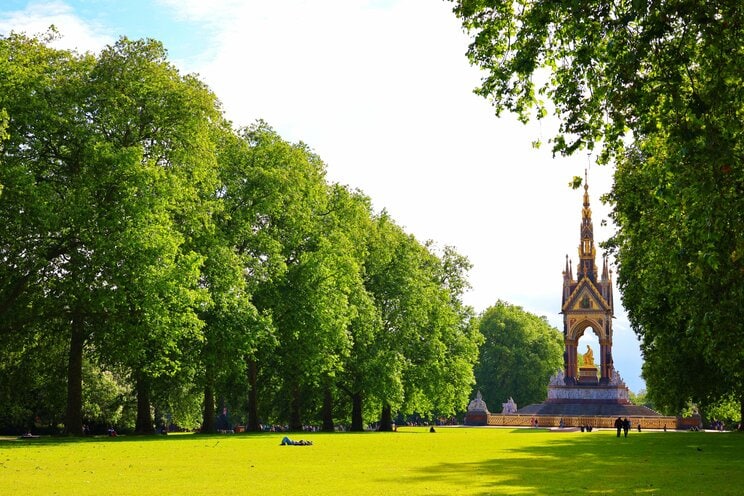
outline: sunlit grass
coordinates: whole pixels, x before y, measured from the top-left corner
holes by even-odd
[[[314,446],[279,446],[282,434],[259,434],[212,436],[176,435],[161,437],[121,437],[117,438],[0,440],[0,495],[155,495],[244,494],[443,495],[670,494],[742,494],[744,483],[744,436],[736,433],[632,432],[628,438],[616,438],[613,431],[575,432],[551,432],[544,430],[480,428],[440,428],[433,434],[422,428],[402,428],[396,433],[322,434],[290,435],[312,440]]]

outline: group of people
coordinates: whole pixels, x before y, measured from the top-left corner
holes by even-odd
[[[725,426],[724,422],[719,420],[714,419],[711,423],[711,424],[710,428],[713,430],[722,431],[724,430]]]
[[[621,429],[624,433],[624,436],[627,437],[631,426],[631,422],[629,421],[627,417],[625,418],[618,417],[614,422],[614,426],[617,431],[617,437],[620,437],[621,433]],[[639,426],[640,429],[640,423]]]

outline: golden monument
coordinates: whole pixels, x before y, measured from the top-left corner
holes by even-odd
[[[575,278],[572,263],[567,255],[564,273],[561,311],[564,323],[564,361],[562,370],[557,371],[548,384],[547,398],[545,402],[525,406],[518,410],[518,414],[570,417],[580,422],[582,417],[659,416],[656,412],[644,406],[632,405],[629,399],[629,390],[613,365],[612,348],[613,289],[607,258],[603,257],[603,266],[600,272],[595,263],[595,249],[587,182],[584,187],[578,263]],[[595,333],[599,342],[597,359],[591,346],[587,345],[584,354],[577,349],[579,340],[587,331]]]
[[[580,243],[578,249],[579,259],[575,279],[572,262],[566,254],[566,265],[563,274],[563,295],[561,312],[564,318],[564,363],[563,380],[567,386],[582,383],[609,384],[613,378],[612,341],[613,293],[611,276],[606,255],[602,258],[603,264],[601,275],[595,262],[596,250],[594,243],[590,204],[588,190],[588,179],[585,173],[582,215],[580,231]],[[599,379],[592,349],[587,344],[587,351],[583,356],[579,354],[577,348],[579,340],[587,330],[598,336],[599,346]]]

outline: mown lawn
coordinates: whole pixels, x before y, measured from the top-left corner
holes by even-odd
[[[547,430],[451,427],[430,434],[425,428],[402,428],[396,433],[322,434],[290,435],[314,441],[314,446],[279,446],[282,434],[192,435],[74,439],[48,438],[28,440],[0,439],[0,495],[231,495],[238,494],[275,495],[553,495],[570,494],[625,495],[634,494],[675,495],[695,494],[744,495],[744,435],[732,433],[676,432],[631,432],[628,438],[616,438],[614,431],[572,432],[551,432]]]

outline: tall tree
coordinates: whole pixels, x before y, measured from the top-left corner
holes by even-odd
[[[378,404],[381,409],[380,429],[391,430],[393,412],[426,414],[436,411],[443,414],[449,414],[464,406],[472,383],[472,365],[477,356],[476,351],[480,335],[471,324],[471,310],[461,304],[460,297],[466,286],[464,275],[470,264],[451,249],[446,250],[444,260],[434,254],[431,246],[421,244],[412,236],[405,233],[383,214],[377,221],[377,232],[365,270],[365,286],[373,298],[382,323],[367,351],[372,352],[366,365],[377,371],[374,384],[366,384],[365,399]]]
[[[478,321],[472,308],[464,304],[463,295],[470,287],[467,275],[472,266],[469,260],[450,246],[445,246],[441,253],[435,257],[433,269],[435,282],[438,288],[438,308],[435,313],[438,325],[442,326],[441,340],[444,351],[441,361],[433,370],[425,383],[428,387],[427,395],[433,398],[432,411],[440,415],[450,416],[465,409],[469,399],[471,386],[475,383],[474,370],[484,338],[478,327]]]
[[[426,282],[422,274],[425,250],[413,237],[408,235],[385,214],[378,219],[377,234],[366,270],[365,286],[372,295],[383,325],[375,335],[372,364],[378,372],[374,386],[367,393],[367,400],[375,403],[381,410],[381,429],[392,430],[392,413],[403,406],[406,399],[405,378],[415,354],[423,355],[427,346],[425,339],[428,304],[424,287]],[[416,400],[409,395],[408,404],[413,405]],[[410,390],[415,391],[415,385],[411,385]]]
[[[380,334],[383,330],[381,311],[368,284],[380,266],[381,259],[389,262],[389,248],[384,227],[390,222],[386,214],[373,215],[370,199],[357,192],[350,192],[336,185],[334,200],[336,221],[347,231],[358,270],[349,298],[350,305],[353,310],[348,329],[351,344],[349,353],[345,356],[342,368],[336,375],[335,385],[342,397],[341,403],[350,405],[351,430],[360,431],[364,430],[365,400],[383,397],[385,379],[392,369],[384,358],[385,350],[381,345]],[[367,401],[367,417],[371,418],[373,410]],[[348,413],[341,418],[347,418]]]
[[[264,124],[260,124],[245,134],[252,149],[249,157],[254,168],[258,195],[254,198],[244,196],[244,201],[261,203],[259,209],[254,208],[250,226],[246,225],[255,251],[263,245],[270,250],[257,258],[262,261],[261,274],[268,268],[270,277],[258,279],[253,298],[258,309],[270,316],[275,327],[277,346],[268,353],[261,353],[255,366],[266,370],[277,379],[279,386],[275,392],[284,402],[274,402],[278,416],[288,419],[290,428],[301,429],[303,412],[308,402],[307,391],[318,387],[323,379],[340,367],[340,356],[348,352],[348,338],[346,330],[350,316],[348,299],[354,275],[357,271],[348,240],[338,229],[324,221],[330,211],[330,192],[325,180],[325,165],[305,144],[289,144]]]
[[[613,217],[622,228],[610,241],[621,265],[618,280],[631,323],[642,332],[642,348],[646,361],[643,370],[650,396],[658,407],[670,413],[678,413],[690,400],[701,405],[714,404],[731,393],[744,406],[744,361],[741,356],[742,320],[744,314],[740,302],[744,300],[743,267],[739,254],[743,246],[744,173],[732,179],[733,170],[725,172],[706,161],[699,161],[695,142],[673,147],[674,141],[666,139],[645,139],[638,150],[628,154],[619,164],[611,197],[615,206]]]
[[[550,326],[546,319],[527,312],[520,307],[500,301],[485,310],[480,318],[480,330],[486,340],[481,347],[479,361],[475,368],[476,386],[482,393],[487,403],[497,406],[512,396],[517,404],[527,404],[545,401],[547,394],[547,385],[551,376],[561,368],[563,347],[562,336],[558,330]]]
[[[488,72],[477,92],[492,99],[497,112],[510,109],[526,120],[534,108],[539,119],[547,112],[542,96],[551,99],[561,120],[560,134],[553,140],[555,152],[568,153],[601,143],[600,161],[618,160],[618,169],[611,199],[619,234],[611,243],[619,255],[618,282],[634,328],[649,358],[643,372],[649,380],[649,396],[661,399],[653,383],[670,385],[678,368],[667,366],[678,344],[685,348],[684,356],[695,363],[713,362],[727,376],[725,389],[739,397],[744,415],[741,373],[744,337],[741,312],[744,265],[741,216],[744,178],[742,116],[744,105],[742,43],[744,36],[744,8],[739,1],[674,0],[655,2],[608,2],[594,0],[543,2],[458,0],[454,10],[474,36],[468,54],[472,62]],[[675,389],[678,404],[690,396],[699,397],[702,392],[692,383],[689,388]],[[706,395],[721,396],[720,381],[710,381]],[[633,145],[626,155],[626,143]]]
[[[343,352],[338,354],[339,362],[338,366],[328,370],[326,376],[321,382],[323,401],[321,411],[323,430],[333,431],[336,417],[347,418],[336,406],[348,404],[347,399],[352,401],[352,430],[361,430],[363,425],[359,394],[360,383],[359,370],[365,367],[369,358],[368,349],[374,331],[379,329],[379,319],[371,296],[364,286],[365,265],[369,251],[369,240],[374,229],[371,200],[359,191],[352,191],[341,185],[335,184],[330,186],[328,212],[322,216],[322,224],[327,236],[331,236],[337,246],[343,249],[347,269],[344,283],[345,305],[342,309],[346,314],[348,322],[345,332],[347,345]],[[366,380],[374,380],[372,375]],[[352,378],[351,384],[346,381]]]
[[[205,200],[213,190],[211,147],[205,139],[212,121],[220,116],[215,97],[193,78],[181,76],[166,60],[163,46],[153,41],[120,40],[96,57],[51,49],[38,39],[15,35],[0,40],[4,63],[2,105],[14,116],[7,129],[10,137],[2,154],[2,173],[9,192],[2,197],[3,218],[14,219],[15,226],[2,241],[9,271],[3,274],[2,287],[6,308],[31,309],[30,320],[54,314],[59,325],[44,330],[68,335],[66,431],[76,434],[82,433],[82,365],[87,348],[109,363],[124,363],[142,378],[177,369],[181,339],[197,339],[201,324],[193,310],[201,297],[198,288],[200,256],[185,244],[209,222]]]

